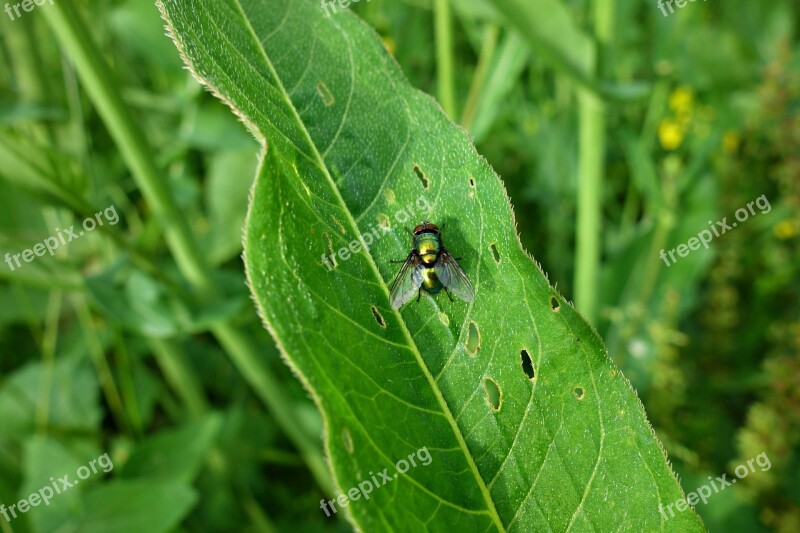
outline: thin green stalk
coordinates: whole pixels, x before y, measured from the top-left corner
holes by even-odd
[[[577,307],[584,315],[589,322],[595,322],[597,314],[600,255],[602,180],[604,174],[606,142],[606,127],[605,108],[602,101],[596,95],[584,88],[579,88],[578,92],[579,110],[579,147],[575,284],[575,302]],[[615,10],[615,0],[596,0],[594,7],[594,24],[598,47],[598,56],[594,58],[595,83],[603,77],[602,61],[613,38]]]
[[[90,32],[80,18],[72,0],[61,0],[49,9],[44,11],[53,32],[74,64],[83,85],[123,156],[146,200],[164,226],[168,246],[181,272],[198,292],[214,293],[214,287],[208,265],[203,261],[189,227],[156,165],[150,149],[129,108],[120,97],[121,91],[113,80],[110,67],[106,65],[97,47],[89,38]],[[281,384],[261,365],[258,351],[251,342],[230,324],[218,324],[210,329],[220,343],[265,404],[270,413],[304,458],[319,485],[330,494],[333,486],[317,440],[302,431],[297,424],[293,406],[283,394]]]
[[[478,62],[472,82],[466,104],[462,115],[461,124],[465,129],[469,131],[475,116],[476,109],[485,85],[486,79],[496,48],[499,33],[499,29],[495,24],[490,24],[485,31]]]
[[[118,325],[114,324],[113,333],[115,340],[117,365],[123,404],[135,438],[140,438],[144,430],[140,406],[138,401],[128,349],[124,341],[121,329]]]
[[[437,90],[439,102],[448,117],[455,121],[456,115],[455,94],[454,85],[452,21],[452,17],[448,0],[434,0],[435,37],[436,45],[437,80]]]
[[[61,290],[50,291],[45,320],[45,327],[42,342],[42,360],[43,370],[39,384],[40,390],[37,401],[36,416],[36,422],[37,432],[43,435],[47,433],[52,386],[53,369],[55,360],[62,295]]]
[[[104,349],[96,334],[97,329],[93,323],[90,309],[85,297],[81,295],[76,297],[74,307],[81,326],[90,356],[95,366],[101,388],[112,413],[119,427],[131,435],[131,426],[126,415],[125,409]]]
[[[208,409],[203,395],[202,387],[194,377],[194,373],[187,364],[183,355],[173,341],[155,338],[149,338],[148,343],[155,356],[157,363],[167,380],[184,403],[192,417],[197,418]]]
[[[579,91],[579,148],[576,251],[575,282],[575,303],[578,309],[591,324],[596,318],[598,276],[600,255],[601,207],[603,170],[605,147],[605,119],[602,104],[594,95],[582,87]]]

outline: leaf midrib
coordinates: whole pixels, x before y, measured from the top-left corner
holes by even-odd
[[[485,499],[491,517],[500,531],[505,531],[490,494],[479,472],[456,421],[422,357],[418,348],[406,326],[398,309],[392,309],[411,350],[414,355],[440,406],[457,439],[472,472]],[[259,40],[242,7],[240,0],[233,0],[240,12],[242,19],[261,51],[267,67],[273,75],[281,96],[289,106],[291,112],[307,141],[316,159],[318,167],[322,170],[346,217],[346,221],[357,236],[363,250],[368,249],[362,238],[357,224],[331,176],[317,148],[284,87],[281,79],[278,75],[267,55],[261,40]],[[389,301],[389,293],[372,255],[364,252],[375,277],[378,281],[385,295],[387,301]],[[352,48],[346,47],[351,58]],[[341,33],[347,41],[347,32],[341,32]],[[287,13],[293,4],[289,3],[287,7]],[[331,21],[334,26],[340,29],[338,25]],[[266,139],[263,131],[261,136]],[[266,144],[261,148],[266,150]],[[261,129],[255,124],[256,129]],[[277,337],[277,332],[273,329]]]

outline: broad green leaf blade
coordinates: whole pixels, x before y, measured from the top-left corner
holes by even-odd
[[[372,30],[346,11],[327,18],[316,1],[164,0],[161,7],[169,29],[194,74],[230,105],[266,148],[254,184],[245,237],[246,267],[258,308],[287,360],[315,398],[326,420],[325,445],[342,498],[319,512],[344,511],[360,530],[508,531],[577,530],[703,531],[699,518],[690,509],[667,520],[658,510],[684,497],[634,392],[614,367],[594,330],[557,294],[519,243],[509,202],[499,179],[474,149],[464,131],[449,122],[431,98],[411,88]],[[390,309],[388,287],[399,266],[388,262],[406,257],[411,244],[403,229],[424,219],[445,225],[443,241],[465,269],[477,291],[472,303],[425,296],[397,311]],[[376,486],[365,498],[366,482]]]

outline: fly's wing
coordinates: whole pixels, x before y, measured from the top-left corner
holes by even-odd
[[[390,300],[392,308],[397,309],[407,302],[419,289],[423,281],[422,275],[421,271],[423,267],[419,257],[416,253],[412,252],[408,257],[393,282],[390,291]]]
[[[443,248],[439,254],[439,259],[434,266],[434,270],[438,279],[448,290],[461,299],[465,301],[470,302],[474,300],[474,288],[464,272],[455,259]]]

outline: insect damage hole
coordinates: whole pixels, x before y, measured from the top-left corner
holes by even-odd
[[[466,337],[465,346],[467,351],[471,356],[475,356],[480,348],[481,339],[480,338],[480,333],[477,325],[474,321],[470,321],[468,328],[467,339]]]
[[[376,218],[379,225],[383,227],[387,232],[391,227],[391,222],[389,218],[386,214],[380,213]]]
[[[499,412],[502,404],[502,391],[496,382],[492,378],[486,377],[484,381],[484,386],[486,394],[486,401],[494,412]]]
[[[320,81],[316,86],[317,91],[321,98],[324,105],[327,107],[331,106],[335,101],[335,99],[332,93],[328,87],[324,82]]]
[[[496,243],[492,243],[488,246],[497,264],[500,264],[501,260],[501,258],[498,250],[497,249]]]
[[[551,296],[549,301],[552,311],[556,313],[560,311],[560,304],[558,300],[555,296]]]
[[[348,453],[352,454],[354,451],[354,445],[351,434],[346,426],[342,432],[342,438],[343,444]]]
[[[332,240],[328,232],[323,232],[322,235],[327,252],[323,257],[321,264],[325,266],[330,270],[332,263],[332,268],[336,268],[337,264],[336,259],[336,252],[333,246]]]
[[[581,400],[583,399],[585,395],[585,390],[581,387],[575,387],[574,392],[576,399]]]
[[[332,219],[335,224],[339,229],[344,236],[347,232],[345,228],[339,220],[334,216],[333,215]]]
[[[386,329],[386,325],[385,321],[380,312],[373,304],[371,308],[372,313],[376,320],[379,326]]]
[[[529,354],[527,350],[522,349],[520,353],[522,370],[528,378],[528,379],[532,380],[536,377],[534,368]]]
[[[422,184],[424,189],[427,190],[429,189],[430,181],[419,165],[415,164],[413,167],[414,172]]]
[[[475,188],[476,184],[475,185],[475,181],[473,177],[470,177],[469,180],[469,185],[471,188]]]

